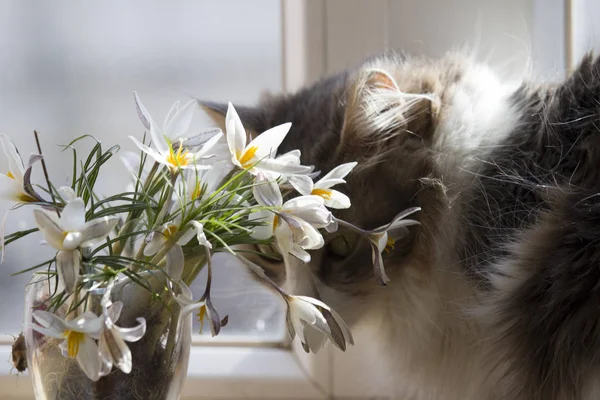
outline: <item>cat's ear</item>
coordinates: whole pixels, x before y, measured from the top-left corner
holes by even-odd
[[[254,137],[259,133],[265,130],[265,119],[263,113],[258,109],[251,107],[239,106],[235,106],[235,109],[239,116],[246,131]],[[219,103],[199,100],[198,103],[203,110],[224,133],[226,130],[226,126],[225,121],[228,105],[224,103]]]
[[[376,148],[378,144],[402,135],[411,134],[426,139],[430,137],[433,129],[436,106],[436,101],[432,93],[418,93],[421,88],[401,88],[391,74],[379,69],[366,69],[359,72],[350,86],[348,93],[340,144],[346,150],[353,148]]]

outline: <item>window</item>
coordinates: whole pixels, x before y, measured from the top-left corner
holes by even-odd
[[[130,1],[38,3],[34,6],[15,0],[0,3],[0,131],[11,134],[22,149],[32,148],[31,129],[39,129],[54,177],[71,167],[54,145],[86,132],[132,150],[133,146],[123,137],[141,134],[143,129],[133,110],[131,91],[138,90],[151,111],[167,110],[173,100],[190,95],[213,100],[253,103],[262,90],[293,90],[321,76],[352,65],[389,47],[417,55],[438,56],[445,51],[470,45],[478,59],[490,61],[495,69],[515,75],[522,71],[531,55],[536,76],[560,77],[571,64],[573,54],[588,45],[574,39],[596,19],[587,11],[594,0],[509,0],[504,2],[413,0],[312,0]],[[281,346],[284,331],[280,310],[269,292],[264,291],[224,257],[215,272],[214,301],[220,312],[230,315],[229,325],[216,342],[199,337],[193,349],[184,398],[322,399],[326,398],[361,399],[378,394],[365,385],[361,342],[372,338],[372,332],[354,330],[357,346],[344,353],[329,348],[315,356]],[[12,306],[0,308],[0,331],[8,333],[18,331],[23,308],[19,303],[27,277],[9,277],[10,273],[32,264],[45,250],[34,240],[11,246],[0,272],[0,304]],[[29,378],[8,376],[8,362],[0,371],[0,398],[31,398]],[[103,182],[108,193],[112,185],[125,185],[127,178],[115,161],[115,175]],[[9,226],[18,227],[28,219],[27,213],[15,212],[10,214]],[[0,360],[10,360],[10,336],[0,348]],[[253,314],[235,305],[256,303]],[[199,127],[209,122],[198,119],[195,123]],[[588,18],[587,26],[577,20],[582,17]]]

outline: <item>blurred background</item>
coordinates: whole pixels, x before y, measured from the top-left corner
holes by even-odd
[[[488,63],[505,79],[559,80],[585,51],[597,45],[600,34],[595,22],[600,20],[600,4],[594,0],[448,0],[252,0],[186,1],[130,0],[37,2],[18,0],[0,0],[0,131],[10,135],[24,155],[34,150],[33,129],[38,129],[53,180],[67,183],[71,157],[56,147],[84,134],[94,135],[108,147],[118,143],[124,151],[134,149],[127,135],[141,136],[144,131],[135,111],[132,94],[136,89],[155,118],[160,121],[175,100],[196,97],[245,105],[255,102],[262,91],[293,91],[327,74],[352,66],[366,57],[388,49],[396,49],[411,55],[437,57],[449,50],[461,49]],[[213,291],[215,305],[222,314],[229,314],[229,324],[217,340],[276,343],[284,337],[280,300],[251,281],[239,266],[224,257],[219,260]],[[0,273],[0,304],[10,304],[0,309],[0,333],[18,333],[21,324],[23,288],[29,278],[10,274],[45,259],[52,251],[39,244],[40,236],[9,245]],[[130,178],[116,156],[99,181],[100,193],[108,194],[124,188]],[[31,225],[28,210],[11,211],[7,224],[8,233]],[[199,111],[193,127],[197,129],[212,125]],[[0,216],[11,204],[1,203]],[[200,279],[195,290],[201,293],[204,285]]]

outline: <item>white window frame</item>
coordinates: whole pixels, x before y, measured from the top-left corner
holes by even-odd
[[[205,398],[216,399],[329,399],[334,396],[361,399],[369,394],[356,376],[356,369],[348,368],[350,364],[361,361],[359,351],[354,351],[344,354],[329,346],[316,355],[306,355],[297,342],[290,344],[265,343],[243,337],[244,342],[236,341],[217,343],[196,338],[192,347],[187,379],[182,398],[188,400]],[[387,47],[386,26],[379,23],[385,19],[389,0],[281,0],[282,20],[282,83],[285,91],[292,92],[326,74],[331,66],[346,62],[353,62],[364,53],[369,55]],[[531,0],[533,9],[532,41],[534,49],[541,49],[547,53],[532,55],[547,64],[568,69],[572,64],[570,33],[571,0]],[[0,363],[0,398],[6,400],[24,400],[33,398],[30,380],[26,373],[18,376],[11,366],[11,348],[14,337],[0,335],[0,360],[7,360]],[[342,12],[344,18],[360,18],[362,26],[368,25],[371,29],[365,29],[347,50],[341,50],[336,41],[343,40],[345,32],[333,32],[332,29],[349,30],[348,26],[328,24],[333,16],[339,20]],[[550,2],[559,7],[564,4],[563,11],[546,12]],[[556,49],[558,40],[560,48],[557,52],[544,49]],[[558,29],[548,30],[548,26],[556,28],[558,23]]]

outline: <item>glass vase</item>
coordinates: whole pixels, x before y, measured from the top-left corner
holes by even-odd
[[[44,335],[30,328],[35,322],[32,315],[34,310],[45,310],[48,306],[48,299],[55,289],[55,281],[38,275],[34,277],[26,289],[26,302],[23,334],[25,338],[29,374],[32,380],[35,396],[39,400],[90,400],[94,399],[117,400],[149,400],[178,399],[187,375],[192,329],[192,314],[179,318],[179,307],[175,301],[167,302],[152,295],[150,291],[127,279],[116,283],[111,293],[112,302],[119,300],[123,302],[123,308],[117,324],[121,327],[132,327],[139,323],[135,320],[141,317],[146,319],[146,332],[138,342],[126,342],[132,354],[132,371],[127,374],[114,367],[108,374],[95,381],[88,378],[75,359],[62,354],[59,344],[63,340]],[[156,274],[149,274],[146,278],[155,293],[164,293],[165,281]],[[101,294],[89,294],[86,309],[101,315],[100,301]],[[52,312],[64,319],[67,309],[66,305]]]

